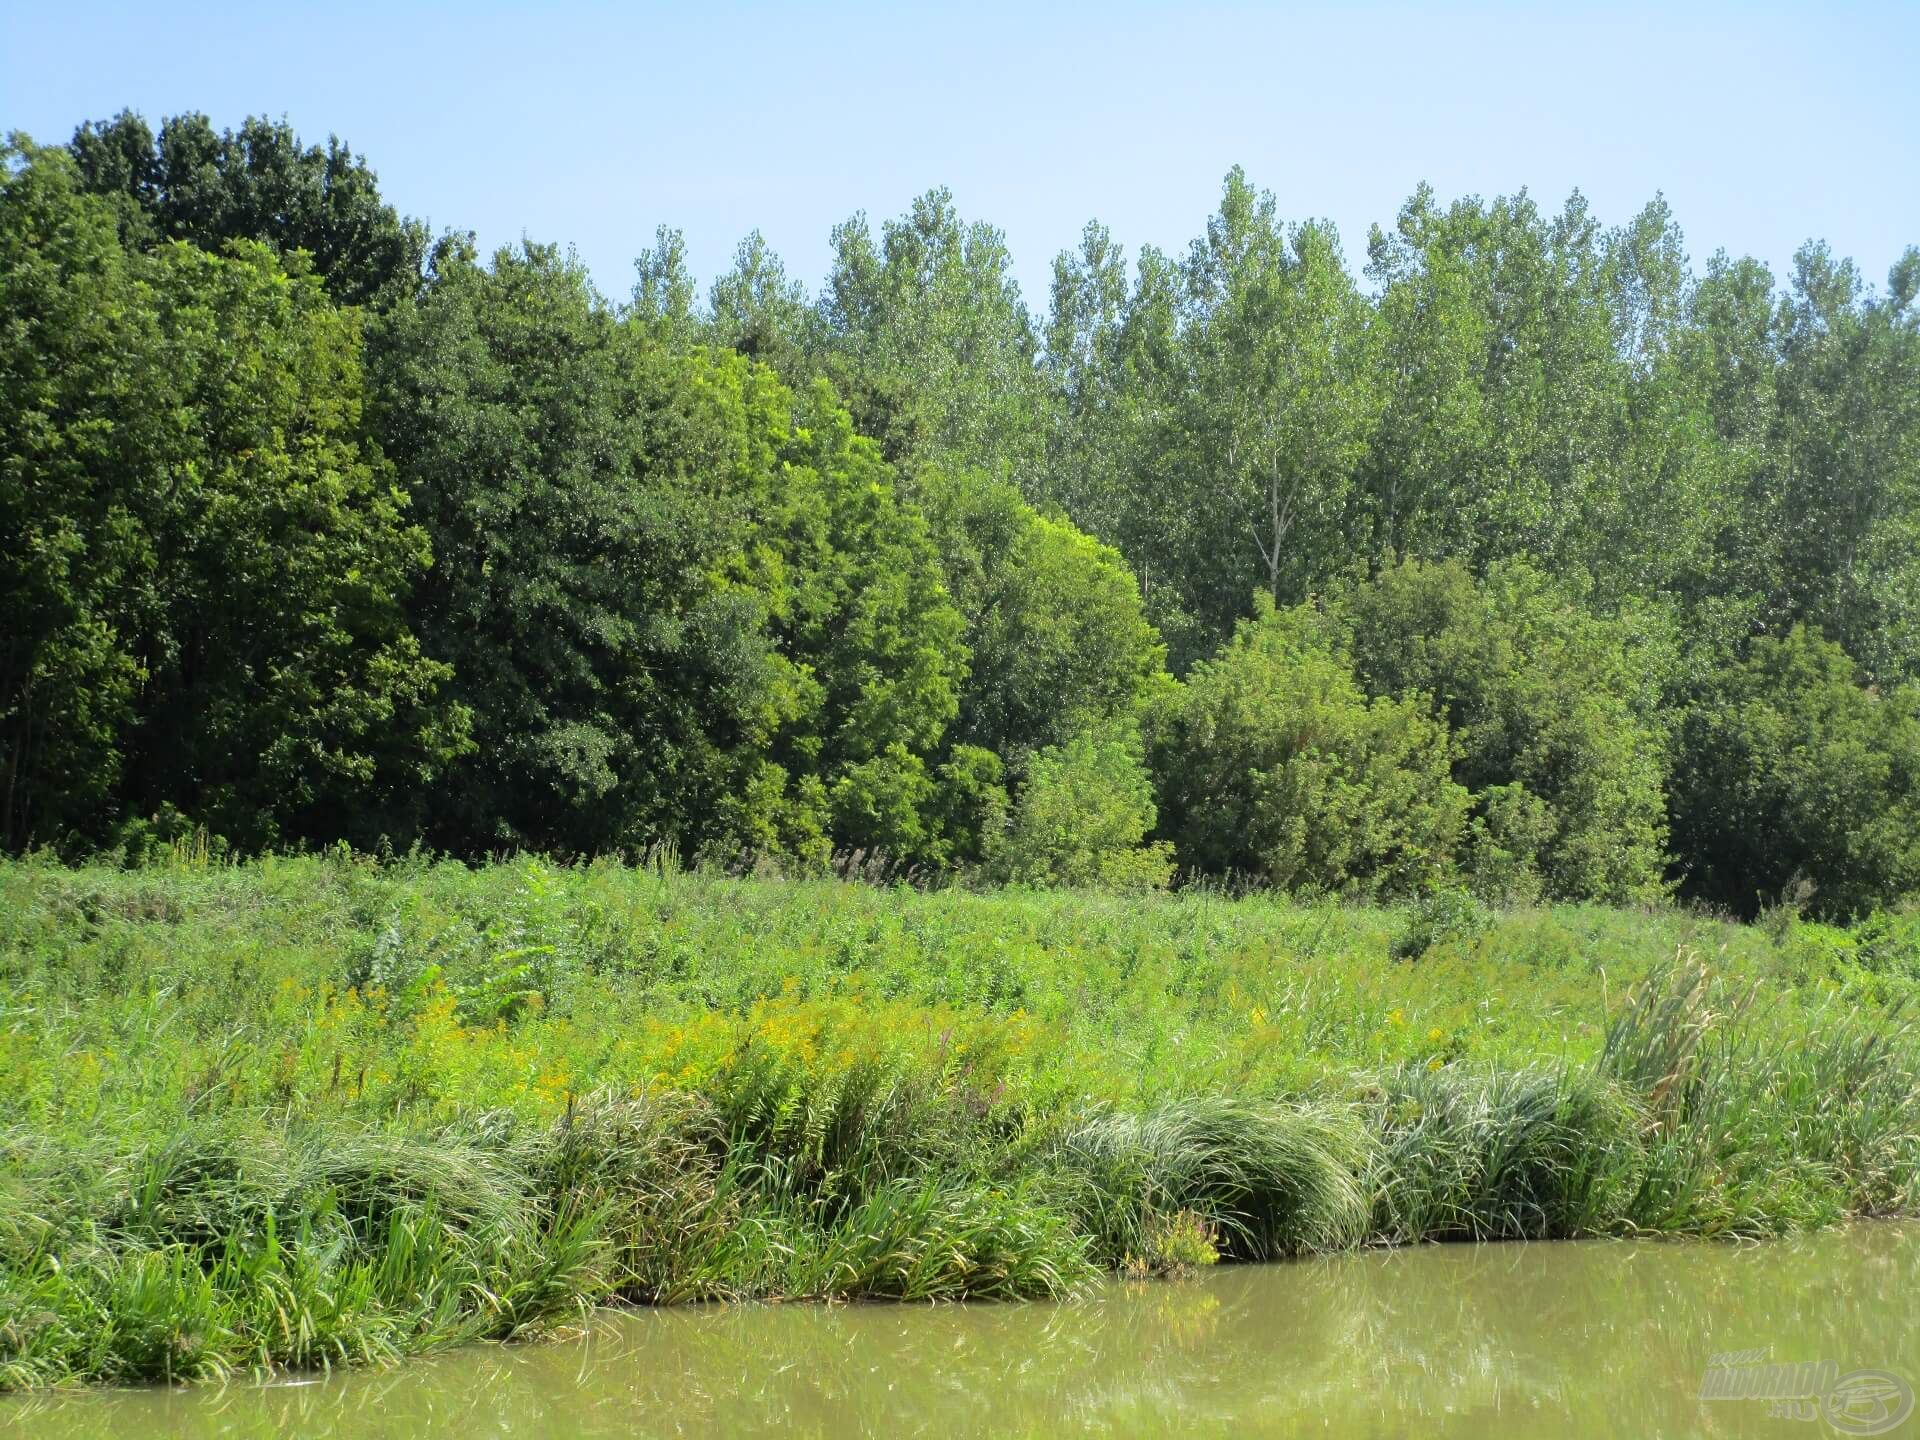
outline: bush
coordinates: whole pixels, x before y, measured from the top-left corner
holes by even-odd
[[[1665,663],[1660,631],[1633,615],[1605,618],[1589,613],[1524,564],[1506,564],[1479,582],[1459,563],[1428,564],[1409,561],[1351,589],[1329,606],[1328,624],[1350,640],[1356,673],[1369,694],[1414,700],[1446,722],[1459,742],[1453,778],[1475,795],[1471,856],[1476,885],[1496,899],[1531,900],[1541,887],[1558,899],[1646,900],[1664,893],[1666,821],[1663,785],[1666,749],[1659,711]]]
[[[1920,980],[1920,912],[1903,910],[1898,912],[1876,911],[1854,928],[1858,962],[1870,971]]]
[[[1079,734],[1063,745],[1045,747],[1032,761],[1004,843],[992,864],[993,873],[1006,882],[1120,890],[1157,889],[1168,884],[1173,866],[1170,847],[1164,842],[1145,843],[1156,817],[1151,784],[1132,739],[1120,732]]]
[[[1473,894],[1457,889],[1446,889],[1422,898],[1412,909],[1407,930],[1393,943],[1392,954],[1401,959],[1416,958],[1444,940],[1469,939],[1485,933],[1493,927],[1495,917]]]
[[[1810,883],[1810,908],[1823,918],[1855,917],[1920,889],[1920,688],[1904,686],[1884,694],[1864,686],[1850,657],[1817,633],[1797,626],[1786,638],[1756,640],[1746,661],[1727,670],[1685,716],[1674,791],[1676,861],[1687,893],[1749,917],[1763,899]]]
[[[1277,612],[1265,601],[1217,657],[1194,668],[1162,719],[1154,766],[1161,788],[1163,823],[1184,865],[1203,870],[1245,873],[1293,890],[1390,895],[1417,891],[1448,872],[1465,818],[1467,794],[1448,777],[1452,752],[1446,729],[1412,701],[1365,699],[1343,654],[1331,647],[1304,611]]]

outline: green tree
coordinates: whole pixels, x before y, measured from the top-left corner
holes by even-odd
[[[808,303],[803,285],[789,278],[779,257],[770,249],[761,233],[756,229],[737,247],[733,269],[713,282],[709,293],[710,339],[772,367],[791,386],[814,379],[814,366],[809,356],[818,351],[817,314]]]
[[[982,747],[1017,765],[1032,751],[1113,723],[1135,723],[1164,677],[1164,648],[1144,615],[1135,581],[1119,553],[1083,534],[1065,520],[1038,514],[1012,486],[975,473],[924,475],[917,491],[940,551],[947,585],[965,620],[970,666],[951,736],[958,743]]]
[[[135,620],[126,601],[147,584],[155,560],[137,509],[142,494],[157,492],[163,464],[153,454],[169,399],[151,312],[119,246],[110,209],[78,193],[78,175],[66,158],[16,136],[0,154],[0,534],[0,613],[0,844],[9,849],[101,834],[115,811],[126,737],[144,674],[127,628]]]
[[[268,246],[237,241],[221,256],[176,243],[128,257],[112,241],[114,218],[105,202],[81,195],[71,159],[24,145],[9,154],[0,226],[6,322],[0,356],[10,381],[0,417],[7,439],[0,500],[12,536],[3,584],[24,623],[8,636],[0,702],[7,720],[8,841],[98,839],[113,818],[180,811],[249,848],[288,840],[411,834],[427,785],[462,745],[463,716],[437,695],[446,668],[424,658],[405,623],[404,600],[429,553],[382,461],[362,445],[361,339],[356,312],[335,308],[297,254],[285,268]]]
[[[376,175],[364,160],[333,136],[324,147],[304,145],[287,124],[249,117],[238,130],[216,131],[205,115],[190,113],[164,120],[157,138],[139,114],[126,110],[112,120],[82,124],[70,143],[85,189],[116,201],[124,239],[139,247],[181,239],[215,252],[234,239],[258,240],[286,253],[305,250],[334,300],[346,304],[388,303],[418,285],[427,239],[425,226],[402,217],[380,197]]]
[[[684,234],[663,224],[657,228],[655,245],[638,256],[634,263],[636,278],[632,293],[631,320],[655,341],[673,347],[685,348],[698,338],[700,326],[695,310],[696,284],[687,263]]]
[[[990,872],[1002,882],[1127,891],[1163,888],[1171,878],[1174,863],[1169,842],[1146,840],[1156,821],[1151,780],[1143,764],[1137,739],[1122,728],[1109,728],[1074,735],[1062,744],[1046,746],[1033,757],[1004,842],[993,855]]]
[[[1298,599],[1346,564],[1357,519],[1353,484],[1379,411],[1372,310],[1346,269],[1334,229],[1320,221],[1285,227],[1271,195],[1256,191],[1237,168],[1228,175],[1220,208],[1181,265],[1145,249],[1133,291],[1125,296],[1120,257],[1105,229],[1090,225],[1078,254],[1057,260],[1046,372],[1057,396],[1043,492],[1066,505],[1071,515],[1131,558],[1148,608],[1181,667],[1223,642],[1257,588],[1278,601]]]
[[[832,840],[917,853],[937,844],[925,818],[934,801],[928,767],[952,715],[966,655],[923,523],[896,500],[890,471],[825,390],[797,399],[769,370],[737,354],[681,344],[643,315],[624,322],[596,296],[578,262],[546,246],[501,251],[484,267],[468,248],[450,244],[436,258],[432,285],[383,326],[381,441],[410,481],[440,558],[418,601],[422,636],[455,667],[457,692],[475,713],[478,750],[444,818],[451,842],[470,848],[510,844],[588,852],[674,837],[690,848],[757,849],[820,859]]]
[[[148,675],[130,767],[129,804],[142,815],[168,803],[251,847],[291,838],[347,838],[369,845],[378,834],[415,834],[430,782],[464,745],[465,715],[438,698],[448,667],[423,655],[406,622],[404,601],[432,554],[387,466],[361,443],[364,391],[358,313],[334,308],[296,253],[289,272],[267,245],[239,240],[221,257],[179,243],[156,252],[148,271],[168,370],[191,421],[176,434],[164,495],[147,523],[158,562],[154,579],[157,623],[142,638],[141,661]]]
[[[732,474],[766,472],[787,428],[785,399],[737,384],[729,391],[703,389],[682,359],[622,329],[574,260],[542,245],[501,251],[484,267],[468,244],[445,242],[434,256],[433,280],[419,299],[399,307],[378,330],[379,440],[405,477],[435,547],[436,564],[415,599],[416,625],[430,653],[454,666],[456,695],[474,712],[477,749],[436,814],[435,839],[466,850],[518,845],[585,852],[677,834],[679,816],[710,814],[732,787],[725,751],[761,735],[800,702],[765,642],[766,599],[752,586],[725,587],[717,570],[740,549],[749,518],[744,499],[725,493]]]
[[[1282,232],[1271,194],[1256,194],[1236,169],[1204,241],[1196,241],[1187,265],[1188,315],[1183,341],[1189,357],[1185,402],[1176,411],[1182,469],[1193,478],[1186,502],[1199,517],[1212,562],[1195,564],[1209,589],[1195,601],[1221,636],[1257,585],[1278,604],[1303,597],[1313,582],[1345,564],[1350,539],[1350,492],[1377,413],[1370,310],[1345,267],[1336,234],[1328,224],[1308,223]]]
[[[1920,313],[1896,271],[1890,296],[1869,297],[1853,265],[1835,260],[1824,245],[1813,244],[1797,254],[1792,289],[1780,312],[1782,360],[1777,385],[1779,411],[1767,505],[1777,542],[1785,617],[1816,625],[1881,678],[1913,674],[1920,659]]]
[[[1437,232],[1444,224],[1431,188],[1423,185],[1401,210],[1391,234],[1375,227],[1370,237],[1368,274],[1378,288],[1379,357],[1382,410],[1361,476],[1373,549],[1432,557],[1475,553],[1477,515],[1467,499],[1466,478],[1491,443],[1489,405],[1481,383],[1495,318],[1480,302],[1476,270],[1463,248],[1438,243]]]
[[[834,264],[820,299],[822,366],[848,407],[860,432],[878,440],[884,456],[910,476],[924,466],[984,469],[998,478],[1021,481],[1034,476],[1044,445],[1045,389],[1037,367],[1034,328],[1012,275],[1010,254],[1000,232],[983,223],[963,224],[946,189],[937,189],[917,199],[906,217],[884,223],[877,242],[864,216],[857,215],[833,230]]]
[[[822,380],[807,394],[776,481],[789,512],[781,520],[793,600],[776,613],[780,648],[818,689],[813,712],[789,726],[778,748],[792,770],[811,765],[829,789],[836,841],[912,860],[946,861],[951,841],[936,823],[943,806],[933,768],[947,728],[956,714],[968,659],[963,618],[951,602],[924,518],[900,501],[878,446],[855,433],[852,418]]]
[[[1121,253],[1103,226],[1089,224],[1078,253],[1057,257],[1045,363],[1052,399],[1045,466],[1037,492],[1045,503],[1061,507],[1077,526],[1123,553],[1135,575],[1144,607],[1180,669],[1218,644],[1192,605],[1196,556],[1208,553],[1203,535],[1211,515],[1192,504],[1174,412],[1186,392],[1185,357],[1179,338],[1185,283],[1178,263],[1149,245],[1141,250],[1132,287],[1128,290]]]

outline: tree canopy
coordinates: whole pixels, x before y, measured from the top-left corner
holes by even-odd
[[[1814,241],[1781,280],[1754,259],[1716,253],[1696,267],[1664,198],[1610,228],[1577,192],[1555,209],[1526,193],[1444,200],[1423,186],[1351,258],[1329,222],[1292,216],[1236,167],[1189,247],[1133,253],[1096,220],[1054,264],[1044,312],[1028,308],[1003,233],[932,188],[896,218],[849,217],[813,294],[755,230],[703,290],[681,233],[664,224],[638,251],[630,296],[609,301],[565,248],[530,240],[485,256],[459,231],[433,238],[384,198],[370,164],[336,136],[311,145],[283,121],[117,115],[48,148],[9,142],[0,188],[0,844],[84,852],[201,826],[242,850],[333,842],[588,854],[656,845],[805,869],[854,850],[931,875],[1125,887],[1225,871],[1324,894],[1471,888],[1490,900],[1690,898],[1745,913],[1787,893],[1839,915],[1920,897],[1910,778],[1920,770],[1920,250],[1908,250],[1879,285]]]

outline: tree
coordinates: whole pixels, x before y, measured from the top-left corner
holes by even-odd
[[[179,811],[247,848],[302,839],[410,834],[428,783],[463,746],[464,716],[437,693],[447,671],[422,655],[405,622],[404,601],[429,552],[382,460],[362,445],[360,332],[355,312],[335,309],[298,254],[284,267],[269,247],[242,240],[218,256],[177,242],[131,257],[114,246],[111,208],[81,193],[69,158],[24,146],[9,156],[0,226],[9,402],[0,411],[8,441],[0,504],[23,543],[9,558],[4,583],[26,623],[8,641],[1,699],[8,723],[8,840],[100,840],[113,819]]]
[[[435,546],[436,564],[415,598],[416,625],[430,653],[454,667],[454,693],[474,712],[477,749],[435,817],[434,840],[466,850],[519,845],[586,852],[674,833],[684,806],[711,805],[729,788],[722,751],[730,740],[758,734],[796,703],[762,636],[767,602],[750,588],[729,592],[710,573],[739,548],[747,514],[721,486],[732,469],[765,470],[784,434],[787,414],[779,399],[736,387],[731,394],[701,391],[682,361],[623,332],[576,262],[543,245],[500,251],[483,267],[469,245],[446,241],[436,253],[429,287],[382,323],[376,347],[381,448],[397,463]]]
[[[286,254],[304,250],[335,301],[350,305],[387,304],[417,287],[426,248],[426,227],[402,217],[382,200],[373,169],[334,136],[322,147],[305,145],[286,123],[249,117],[237,131],[216,132],[205,115],[190,112],[164,121],[157,139],[141,116],[125,110],[111,121],[83,123],[70,143],[86,191],[112,198],[118,207],[123,237],[138,248],[180,239],[215,252],[234,239],[258,240]]]
[[[1013,487],[977,473],[924,475],[917,491],[941,555],[947,586],[965,620],[970,665],[951,739],[996,753],[1017,767],[1034,751],[1113,724],[1134,725],[1164,677],[1165,648],[1144,615],[1135,581],[1118,552],[1081,533],[1067,521],[1038,514]]]
[[[818,687],[818,707],[784,733],[778,751],[797,774],[803,764],[818,772],[833,804],[833,837],[842,844],[882,850],[899,859],[945,862],[954,837],[943,835],[936,818],[944,806],[932,769],[947,727],[956,714],[967,661],[963,618],[951,603],[923,517],[900,501],[878,446],[855,432],[851,417],[822,380],[808,394],[783,457],[779,488],[789,498],[817,493],[809,507],[781,519],[794,600],[775,612],[781,649]]]
[[[1322,222],[1299,225],[1282,235],[1270,193],[1256,196],[1236,169],[1205,240],[1196,242],[1187,265],[1189,388],[1181,419],[1182,456],[1198,485],[1187,502],[1215,518],[1211,621],[1222,629],[1242,608],[1253,581],[1277,603],[1302,598],[1313,581],[1339,569],[1350,537],[1350,486],[1376,417],[1370,312],[1342,261],[1336,232]]]
[[[734,268],[714,281],[709,293],[711,340],[768,365],[791,385],[801,385],[814,378],[813,366],[807,356],[819,347],[814,330],[817,319],[799,282],[788,278],[783,264],[756,229],[737,247]]]
[[[379,834],[414,834],[429,783],[465,745],[466,716],[439,696],[449,670],[423,655],[406,622],[404,601],[432,553],[384,462],[360,443],[363,387],[357,314],[334,308],[296,254],[290,274],[266,245],[242,241],[221,258],[179,243],[155,253],[150,275],[169,372],[193,418],[169,459],[166,492],[147,524],[156,554],[156,626],[143,637],[142,663],[149,676],[131,765],[130,803],[142,815],[169,803],[251,848],[290,838],[346,837],[370,845]]]
[[[1437,243],[1436,233],[1444,223],[1429,187],[1423,185],[1401,210],[1391,235],[1376,226],[1370,237],[1368,275],[1379,288],[1378,311],[1381,412],[1361,478],[1373,551],[1436,557],[1476,553],[1476,514],[1466,499],[1466,478],[1490,443],[1488,405],[1481,384],[1494,318],[1480,301],[1474,268],[1460,248]]]
[[[1038,492],[1044,503],[1059,505],[1076,525],[1123,553],[1133,571],[1148,616],[1167,643],[1171,660],[1180,669],[1218,644],[1190,600],[1196,555],[1206,553],[1204,530],[1213,517],[1191,501],[1175,412],[1186,392],[1185,355],[1179,339],[1184,283],[1178,263],[1149,245],[1140,251],[1134,284],[1128,292],[1120,252],[1102,226],[1089,225],[1079,253],[1057,258],[1046,367],[1053,394],[1046,466]]]
[[[860,432],[878,440],[884,456],[911,479],[922,467],[977,468],[1015,483],[1033,480],[1044,443],[1044,390],[1036,364],[1034,329],[1011,273],[1011,257],[1000,232],[982,223],[962,224],[948,191],[939,188],[917,199],[906,217],[884,223],[877,243],[864,216],[857,215],[833,230],[834,265],[820,300],[822,367],[846,403]]]
[[[1779,315],[1782,357],[1777,387],[1779,411],[1770,489],[1786,618],[1816,625],[1882,678],[1913,674],[1920,659],[1920,316],[1896,279],[1892,297],[1869,298],[1852,264],[1834,261],[1824,245],[1808,245],[1797,254],[1792,290]]]
[[[1051,448],[1046,493],[1062,497],[1072,516],[1131,557],[1148,607],[1181,666],[1224,641],[1256,588],[1277,601],[1296,600],[1345,564],[1355,520],[1352,485],[1378,410],[1371,309],[1346,270],[1334,229],[1320,221],[1285,228],[1270,194],[1255,191],[1237,168],[1227,178],[1220,209],[1180,266],[1150,249],[1142,252],[1136,286],[1122,309],[1120,259],[1104,229],[1090,226],[1079,254],[1058,260],[1047,369],[1058,390],[1059,433]]]
[[[658,343],[683,348],[695,342],[700,327],[694,309],[696,285],[687,264],[684,234],[663,224],[657,228],[655,245],[638,256],[634,263],[636,276],[630,313],[632,321]]]
[[[419,599],[419,626],[433,653],[453,663],[458,694],[475,712],[478,750],[443,820],[449,842],[468,848],[516,844],[588,853],[674,837],[689,848],[750,849],[821,859],[832,840],[916,851],[936,844],[922,813],[935,803],[927,770],[953,711],[966,653],[922,522],[897,502],[889,469],[824,390],[797,399],[764,365],[663,337],[645,316],[622,323],[593,291],[577,261],[543,245],[499,252],[483,267],[468,247],[448,245],[436,256],[432,284],[383,326],[381,440],[410,481],[440,558]]]
[[[0,531],[8,538],[0,556],[0,731],[0,844],[11,850],[102,834],[115,813],[126,739],[144,674],[126,628],[133,619],[124,600],[145,585],[155,560],[133,505],[142,492],[159,489],[152,427],[165,413],[165,383],[152,318],[118,244],[109,207],[79,193],[78,175],[67,158],[17,137],[0,154]]]
[[[1123,533],[1129,508],[1124,490],[1134,440],[1124,406],[1136,385],[1127,373],[1129,290],[1124,253],[1103,224],[1088,222],[1077,251],[1060,253],[1053,262],[1051,301],[1041,362],[1051,400],[1045,459],[1032,493],[1041,503],[1057,507],[1083,528],[1112,542]]]

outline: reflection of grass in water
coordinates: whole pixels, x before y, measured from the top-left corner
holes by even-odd
[[[459,1340],[554,1332],[605,1298],[1034,1296],[1072,1293],[1102,1267],[1190,1262],[1202,1242],[1244,1259],[1422,1239],[1622,1233],[1761,1234],[1916,1205],[1920,1111],[1900,993],[1841,999],[1774,987],[1745,1007],[1765,958],[1730,956],[1738,985],[1686,966],[1650,966],[1609,1017],[1583,968],[1500,956],[1523,941],[1496,929],[1483,952],[1390,963],[1379,913],[1213,902],[887,895],[845,886],[763,886],[613,869],[384,872],[339,860],[155,875],[0,866],[0,956],[9,1022],[0,1035],[0,1385],[180,1377],[382,1360]],[[1490,1377],[1471,1314],[1402,1318],[1372,1299],[1322,1310],[1313,1349],[1395,1354],[1408,1324],[1442,1323],[1463,1349],[1415,1347],[1421,1361]],[[1509,921],[1534,943],[1579,921],[1610,957],[1633,931],[1621,916],[1561,913]],[[495,959],[539,955],[539,987],[502,1004]],[[1185,1350],[1166,1341],[1136,1379],[1183,1375]]]
[[[1693,1400],[1709,1350],[1774,1341],[1783,1359],[1897,1360],[1866,1348],[1877,1330],[1905,1317],[1920,1234],[1903,1227],[1866,1227],[1766,1247],[1700,1247],[1642,1243],[1425,1247],[1213,1271],[1191,1283],[1103,1286],[1077,1303],[1009,1306],[724,1306],[602,1315],[581,1346],[470,1348],[323,1388],[257,1391],[235,1386],[213,1402],[236,1433],[418,1434],[426,1425],[525,1434],[731,1433],[778,1424],[801,1433],[896,1432],[932,1425],[943,1434],[1186,1431],[1365,1434],[1426,1433],[1448,1416],[1499,1413],[1512,1433],[1746,1433],[1756,1414],[1740,1406],[1700,1408]]]

